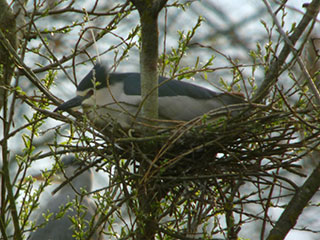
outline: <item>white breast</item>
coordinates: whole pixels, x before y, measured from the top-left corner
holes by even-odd
[[[99,126],[105,127],[117,121],[122,127],[126,129],[131,127],[132,123],[136,121],[136,117],[139,116],[138,108],[141,101],[141,96],[129,96],[124,94],[123,89],[123,84],[120,82],[113,85],[108,89],[104,88],[96,90],[93,96],[85,100],[82,104],[84,110],[88,115],[89,119]]]

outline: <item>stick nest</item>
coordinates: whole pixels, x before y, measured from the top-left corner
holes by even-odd
[[[144,161],[146,168],[143,174],[136,169],[135,174],[140,174],[144,183],[156,180],[163,186],[174,187],[186,181],[204,179],[217,178],[227,180],[242,179],[248,181],[252,181],[258,177],[275,177],[274,170],[284,170],[301,175],[294,170],[299,167],[296,163],[305,152],[296,150],[316,141],[316,136],[311,136],[300,142],[297,134],[301,125],[301,116],[308,117],[307,112],[299,114],[281,111],[261,106],[250,112],[234,117],[223,117],[217,118],[216,114],[208,115],[205,120],[201,117],[179,127],[169,129],[153,137],[135,137],[121,136],[112,140],[121,150],[112,151],[113,154],[119,154],[116,159],[128,159],[127,165],[132,164],[137,167]],[[293,184],[288,180],[289,184]]]

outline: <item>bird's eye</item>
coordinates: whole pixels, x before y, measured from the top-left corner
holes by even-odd
[[[95,90],[91,89],[86,93],[85,97],[87,98],[91,97],[94,93],[94,91]]]

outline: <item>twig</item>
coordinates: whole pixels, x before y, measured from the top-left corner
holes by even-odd
[[[285,33],[280,24],[278,20],[273,12],[269,3],[267,0],[263,0],[274,22],[275,23],[280,34],[282,36],[286,43],[290,48],[301,69],[304,76],[307,80],[311,89],[312,92],[316,98],[318,105],[320,105],[320,94],[306,67],[298,53],[298,51],[294,48],[294,44],[292,42]]]
[[[269,90],[277,81],[278,76],[282,67],[291,51],[291,46],[286,42],[280,53],[278,57],[275,56],[271,64],[269,69],[266,74],[265,78],[253,99],[253,102],[257,103],[261,102],[264,97],[269,93]],[[314,0],[310,4],[305,15],[303,17],[291,36],[290,35],[289,39],[293,47],[309,24],[317,15],[319,11],[320,5],[320,1]]]
[[[268,240],[280,240],[284,239],[287,234],[295,225],[298,218],[302,212],[305,207],[313,196],[318,190],[320,186],[319,176],[320,174],[320,165],[319,163],[310,176],[306,181],[300,188],[293,197],[282,214],[274,227],[271,231],[267,239]]]

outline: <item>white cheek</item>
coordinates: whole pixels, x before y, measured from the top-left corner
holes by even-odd
[[[96,90],[93,95],[89,98],[85,99],[82,103],[82,105],[97,106],[101,106],[112,103],[113,102],[111,98],[110,100],[110,96],[107,90],[105,89],[99,89],[101,90]]]
[[[95,106],[108,106],[112,105],[113,106],[119,103],[125,105],[127,104],[133,106],[139,106],[139,105],[141,101],[141,96],[131,95],[125,95],[123,91],[123,84],[121,83],[116,83],[110,87],[110,89],[105,88],[97,90],[94,93],[90,98],[84,100],[82,104],[84,105]]]
[[[137,112],[141,100],[141,96],[128,96],[123,93],[123,88],[122,84],[117,83],[111,87],[110,92],[107,88],[97,90],[90,98],[86,99],[82,102],[82,106],[85,112],[87,113],[90,120],[103,127],[105,127],[114,121],[118,122],[123,128],[127,128],[131,125],[134,120],[131,116],[135,116]]]

